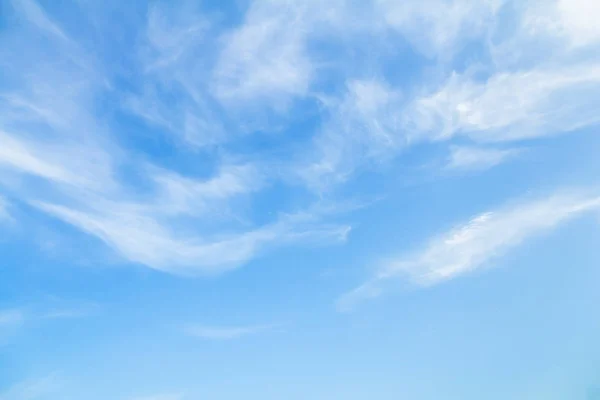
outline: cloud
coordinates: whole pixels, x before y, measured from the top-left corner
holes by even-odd
[[[123,133],[131,130],[120,125],[113,113],[125,106],[196,146],[221,143],[220,115],[203,78],[196,73],[202,53],[196,48],[213,25],[191,5],[183,10],[155,5],[150,10],[146,25],[135,29],[145,29],[133,68],[137,67],[143,95],[137,97],[115,87],[110,65],[69,38],[67,47],[60,35],[52,35],[49,43],[29,36],[31,53],[23,51],[9,40],[4,49],[13,59],[10,75],[15,80],[12,88],[0,88],[0,139],[3,144],[0,154],[0,167],[11,177],[2,182],[15,198],[100,239],[128,261],[173,273],[191,275],[220,272],[242,265],[268,248],[299,242],[315,244],[344,241],[349,231],[348,225],[321,222],[322,214],[299,218],[303,208],[260,223],[252,222],[253,213],[247,217],[238,215],[252,196],[269,186],[274,174],[258,162],[231,163],[223,160],[229,157],[215,157],[201,178],[178,170],[178,162],[161,165],[165,161],[123,145]],[[26,1],[34,17],[10,34],[17,37],[41,26],[64,35],[59,23],[46,14],[40,17],[42,9],[32,1]],[[164,150],[188,156],[187,149],[174,146]],[[126,104],[106,102],[115,95],[127,98]],[[253,22],[263,11],[257,10],[248,19]]]
[[[167,4],[155,3],[150,6],[148,13],[146,32],[146,37],[148,44],[152,51],[146,55],[146,71],[158,69],[164,69],[177,64],[191,52],[195,51],[195,47],[205,41],[205,36],[211,28],[211,21],[190,2],[184,2],[176,6]]]
[[[42,378],[29,380],[18,383],[11,387],[6,391],[0,394],[0,400],[41,400],[56,396],[64,385],[64,381],[56,373]]]
[[[228,120],[225,112],[218,107],[217,102],[209,96],[210,67],[213,62],[214,43],[208,40],[218,34],[213,27],[214,23],[205,12],[200,9],[197,2],[184,1],[175,3],[153,3],[149,9],[141,40],[142,44],[136,50],[136,74],[132,90],[122,94],[122,106],[128,111],[159,130],[161,134],[167,133],[193,149],[206,149],[228,142],[237,132],[225,130]]]
[[[44,312],[37,315],[38,318],[43,319],[55,320],[72,319],[84,318],[88,317],[96,312],[97,307],[93,306],[84,306],[76,308],[58,308],[49,310]]]
[[[385,286],[402,277],[406,277],[415,284],[422,286],[435,285],[484,267],[507,252],[515,248],[527,240],[553,229],[583,214],[600,208],[600,197],[596,196],[559,193],[548,197],[512,205],[494,211],[481,214],[447,232],[433,238],[417,253],[393,258],[385,263],[372,278],[356,289],[341,297],[338,303],[340,309],[350,308],[359,301],[378,296],[384,292]]]
[[[33,321],[68,319],[74,319],[87,317],[91,315],[96,307],[86,306],[82,306],[77,308],[56,308],[46,309],[38,307],[22,307],[0,310],[0,329],[8,330],[12,330],[20,328]]]
[[[25,320],[25,316],[22,310],[18,309],[10,309],[6,310],[0,310],[0,328],[10,328],[17,327],[23,324]]]
[[[223,208],[223,204],[234,198],[260,191],[265,184],[266,176],[256,165],[250,164],[242,165],[223,165],[216,175],[204,181],[188,178],[167,170],[158,170],[151,176],[157,186],[156,200],[152,202],[157,205],[157,211],[173,214],[204,214]]]
[[[557,0],[550,3],[539,1],[534,1],[526,11],[524,17],[524,26],[530,34],[540,34],[552,36],[565,39],[570,46],[575,47],[583,47],[592,45],[596,45],[600,43],[600,29],[592,17],[600,12],[600,6],[597,1],[591,0]]]
[[[432,140],[445,140],[458,135],[467,136],[478,142],[498,142],[532,138],[567,132],[600,122],[595,106],[600,96],[600,64],[584,64],[570,67],[545,68],[535,68],[527,71],[498,73],[481,82],[462,74],[453,74],[441,88],[432,94],[417,98],[405,113],[406,126],[417,138],[422,137]]]
[[[29,205],[100,240],[127,261],[183,276],[216,273],[236,268],[272,248],[297,243],[344,242],[351,224],[334,221],[333,213],[315,212],[312,206],[352,181],[356,172],[385,164],[413,146],[444,143],[450,153],[449,169],[481,169],[491,167],[515,155],[517,150],[490,144],[544,137],[598,124],[596,106],[600,89],[600,68],[589,58],[573,56],[575,45],[562,43],[565,34],[578,43],[593,43],[594,27],[581,22],[585,16],[559,0],[546,10],[528,6],[513,6],[519,26],[509,32],[501,26],[503,1],[358,2],[281,1],[261,0],[250,3],[234,21],[211,14],[196,2],[156,3],[133,17],[118,42],[119,64],[110,48],[115,36],[106,34],[107,48],[85,47],[112,28],[96,18],[94,38],[64,29],[61,20],[66,14],[28,0],[10,2],[22,18],[2,32],[2,58],[12,61],[6,67],[7,84],[0,87],[0,185],[11,201]],[[521,57],[530,43],[523,40],[529,22],[542,24],[547,12],[561,12],[561,28],[548,33],[562,50],[525,63]],[[430,59],[415,58],[426,71],[433,66],[436,72],[411,75],[409,79],[388,70],[414,54],[397,45],[390,52],[388,39],[401,34]],[[475,40],[478,46],[478,66],[464,68],[455,55]],[[268,212],[256,205],[293,192],[294,209],[286,209],[286,203],[270,204]],[[519,54],[514,63],[498,62],[501,47]],[[261,131],[246,135],[248,125],[264,123],[267,136]],[[458,136],[467,137],[469,145],[453,147]],[[86,4],[74,12],[90,12]]]
[[[9,220],[12,218],[9,211],[10,205],[10,204],[4,197],[0,196],[0,221],[4,221]]]
[[[0,130],[0,140],[4,144],[0,150],[0,165],[29,175],[35,176],[56,182],[76,186],[94,186],[102,175],[96,175],[96,180],[89,176],[85,169],[80,168],[81,174],[75,173],[77,164],[82,168],[84,163],[93,162],[93,154],[88,154],[87,162],[81,155],[87,153],[84,147],[77,147],[69,148],[65,145],[61,146],[28,142],[19,138],[14,134],[9,134]],[[74,157],[61,158],[66,154]],[[95,169],[90,165],[90,172]]]
[[[306,9],[300,2],[288,1],[279,2],[259,0],[251,4],[243,25],[225,37],[223,49],[220,54],[214,77],[215,81],[214,88],[216,96],[227,103],[239,103],[246,104],[250,101],[263,101],[272,106],[280,106],[289,102],[292,97],[304,95],[308,90],[313,71],[313,67],[306,53],[305,42],[308,32]]]
[[[176,394],[170,393],[172,394],[164,394],[145,396],[132,398],[131,400],[181,400],[185,398],[185,396],[181,394]]]
[[[287,111],[294,100],[306,97],[311,94],[313,81],[323,66],[313,55],[313,41],[339,39],[358,28],[357,15],[347,1],[333,0],[326,3],[313,0],[304,1],[290,0],[279,1],[267,0],[258,0],[251,3],[245,15],[243,24],[232,31],[224,34],[222,38],[223,46],[219,53],[216,66],[213,72],[213,93],[222,102],[230,107],[246,107],[253,111],[274,110],[277,114]]]
[[[402,96],[384,82],[374,79],[348,81],[346,88],[346,92],[340,101],[333,101],[329,106],[330,116],[313,142],[313,151],[308,153],[309,158],[303,161],[298,168],[299,174],[309,186],[321,190],[345,182],[359,167],[387,160],[405,143],[398,111],[402,107]]]
[[[487,147],[469,146],[453,146],[446,167],[452,170],[484,170],[498,165],[507,160],[516,156],[521,153],[521,149],[500,149]]]
[[[484,0],[475,2],[468,0],[442,1],[438,0],[412,1],[377,0],[376,3],[384,20],[390,28],[398,31],[420,51],[430,57],[439,56],[447,58],[455,54],[466,41],[483,36],[495,22],[495,14],[503,2],[502,0]]]
[[[349,230],[348,226],[322,226],[295,220],[292,216],[283,217],[280,221],[254,230],[234,234],[224,235],[212,239],[178,234],[151,217],[113,204],[113,209],[108,212],[85,213],[61,206],[37,202],[36,207],[69,223],[89,234],[96,236],[129,260],[163,271],[185,275],[212,274],[238,267],[257,255],[265,246],[305,240],[317,239],[324,242],[345,240]]]
[[[249,326],[227,327],[206,326],[198,325],[193,325],[185,328],[185,331],[188,335],[209,340],[226,340],[237,339],[246,336],[272,331],[277,325],[259,325]]]
[[[20,11],[25,18],[39,29],[57,37],[65,41],[69,41],[69,39],[63,32],[47,15],[43,9],[33,0],[12,0],[13,6]]]

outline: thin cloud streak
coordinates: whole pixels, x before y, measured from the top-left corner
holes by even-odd
[[[187,327],[184,329],[185,333],[191,336],[209,340],[227,340],[238,339],[243,337],[272,331],[278,327],[278,325],[264,325],[242,326],[233,327],[215,326],[192,325]]]
[[[215,238],[183,237],[151,217],[126,208],[121,209],[118,205],[108,213],[97,212],[89,213],[73,210],[62,206],[45,203],[32,203],[32,205],[100,239],[130,261],[138,263],[166,272],[189,276],[220,273],[241,266],[259,253],[264,247],[293,242],[311,241],[330,242],[344,242],[350,230],[349,226],[326,226],[309,221],[315,217],[309,215],[299,219],[294,216],[284,216],[277,222],[252,230]]]
[[[588,212],[600,209],[600,196],[560,193],[552,196],[513,205],[494,211],[481,214],[447,232],[435,237],[417,254],[396,257],[384,263],[374,276],[362,285],[341,297],[337,303],[339,310],[350,309],[357,303],[367,299],[380,296],[390,284],[403,277],[418,286],[429,286],[442,283],[486,266],[494,260],[528,240],[543,233],[550,231],[571,220]]]
[[[0,222],[3,221],[11,220],[12,218],[9,210],[11,206],[10,202],[0,195]]]
[[[484,83],[478,82],[465,75],[455,74],[435,93],[416,99],[408,109],[404,117],[406,126],[415,136],[437,141],[450,139],[455,136],[462,135],[478,142],[497,142],[521,140],[557,134],[600,123],[600,116],[595,112],[600,90],[600,64],[575,65],[571,68],[549,69],[538,68],[519,72],[494,74]],[[569,99],[571,103],[565,103],[565,98]]]
[[[60,391],[64,388],[65,384],[64,380],[55,373],[39,379],[33,379],[17,383],[4,392],[0,394],[0,400],[38,400],[60,397]]]
[[[446,166],[447,169],[463,171],[468,170],[480,171],[494,167],[515,157],[522,153],[522,149],[501,149],[488,147],[466,146],[453,146]]]
[[[132,398],[129,400],[181,400],[185,398],[185,396],[181,394],[177,393],[178,394],[164,394],[145,396]]]
[[[0,328],[10,328],[19,326],[23,324],[25,320],[25,316],[23,311],[19,309],[8,309],[4,310],[0,310]]]
[[[544,62],[506,68],[501,63],[457,71],[451,66],[454,55],[466,44],[478,39],[489,53],[502,46],[510,50],[523,49],[530,43],[523,39],[527,24],[522,23],[516,34],[494,35],[499,9],[507,2],[490,0],[475,4],[466,1],[401,4],[383,0],[358,6],[346,2],[256,1],[249,5],[239,25],[224,28],[191,2],[184,8],[155,3],[130,33],[140,33],[132,48],[131,87],[118,89],[114,81],[120,75],[109,62],[78,43],[59,22],[32,0],[11,2],[27,22],[9,34],[32,36],[31,50],[25,52],[9,40],[2,52],[11,56],[10,78],[15,80],[14,89],[0,92],[0,167],[7,172],[11,199],[32,206],[102,241],[126,260],[171,273],[189,275],[217,273],[239,267],[271,248],[294,243],[344,242],[352,224],[329,222],[329,215],[315,213],[308,222],[286,217],[279,208],[268,218],[251,208],[255,200],[271,190],[288,190],[292,181],[308,200],[289,213],[304,214],[318,196],[325,197],[352,180],[356,173],[388,162],[412,146],[444,143],[451,155],[444,168],[459,171],[489,168],[512,159],[519,150],[494,148],[490,143],[513,142],[562,133],[600,123],[596,107],[600,94],[600,67],[593,61],[570,56],[573,47],[560,42],[566,28],[544,33],[564,49]],[[439,60],[440,77],[403,84],[339,60],[315,60],[315,45],[324,40],[343,55],[355,32],[374,38],[369,47],[401,34],[419,52]],[[297,150],[284,149],[282,159],[252,159],[225,146],[240,137],[241,125],[237,113],[278,114],[277,122],[285,125],[296,99],[318,103],[318,121]],[[176,134],[181,141],[168,150],[188,158],[193,152],[206,152],[210,164],[201,178],[177,169],[177,163],[126,147],[120,139],[131,127],[121,126],[113,114],[132,113],[157,129],[152,135]],[[571,30],[584,17],[561,0],[556,7]],[[316,90],[323,67],[339,76],[327,90]],[[528,7],[514,9],[520,22],[546,11]],[[596,39],[594,26],[580,24],[586,31],[574,34],[589,45]],[[460,137],[470,142],[456,148],[453,140]],[[414,30],[418,20],[431,29]],[[31,32],[48,32],[44,40]],[[103,100],[122,99],[108,105]]]

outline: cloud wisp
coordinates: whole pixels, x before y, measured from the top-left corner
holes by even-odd
[[[119,41],[102,20],[95,18],[89,4],[72,10],[94,20],[97,32],[77,31],[60,12],[30,0],[13,0],[6,9],[14,17],[0,38],[2,58],[9,60],[0,89],[0,183],[3,194],[18,206],[31,207],[100,240],[127,262],[179,275],[215,274],[239,267],[272,248],[297,243],[343,243],[353,224],[334,220],[333,213],[308,213],[322,200],[345,202],[336,196],[363,171],[391,163],[417,147],[442,146],[451,159],[431,163],[456,172],[487,169],[516,158],[524,140],[539,139],[599,125],[596,103],[600,100],[600,61],[582,52],[600,44],[597,28],[579,10],[591,0],[554,1],[549,8],[536,1],[520,6],[510,0],[401,2],[287,1],[256,0],[239,9],[239,18],[231,26],[193,2],[149,4],[136,9],[140,17],[124,27]],[[90,45],[94,36],[114,40],[120,52],[132,55],[114,63],[115,54]],[[413,58],[418,69],[436,73],[390,73],[391,66],[399,65],[406,55]],[[461,51],[477,43],[477,62],[465,64]],[[504,6],[514,11],[514,29],[506,29]],[[289,209],[275,199],[291,193],[296,200]],[[256,205],[272,199],[273,203],[267,213]],[[389,43],[405,43],[390,51]]]
[[[64,386],[64,380],[57,374],[52,374],[42,378],[27,380],[16,384],[9,388],[4,392],[0,394],[0,400],[40,400],[59,395]]]
[[[195,325],[190,325],[185,327],[184,332],[190,336],[208,340],[228,340],[239,339],[243,337],[255,335],[272,331],[278,328],[280,325],[271,324],[267,325],[232,326],[217,326]]]
[[[182,394],[178,393],[169,393],[167,394],[163,394],[144,396],[139,397],[135,397],[129,400],[182,400],[186,397]]]
[[[504,149],[487,147],[469,146],[455,146],[450,149],[451,152],[446,165],[447,169],[460,171],[471,170],[479,171],[494,167],[522,153],[522,149]]]
[[[17,14],[23,13],[25,23],[12,33],[17,37],[41,32],[48,33],[46,51],[33,54],[23,53],[9,41],[4,50],[13,55],[14,66],[9,72],[22,87],[0,92],[0,110],[5,111],[0,119],[0,165],[9,177],[5,182],[10,193],[31,206],[101,240],[128,261],[160,270],[183,275],[211,274],[239,267],[269,247],[298,242],[342,242],[349,231],[347,224],[323,223],[317,214],[301,219],[289,216],[305,214],[311,206],[293,211],[281,210],[278,217],[262,223],[251,223],[252,215],[239,217],[239,209],[273,182],[267,168],[258,162],[237,162],[218,159],[213,163],[215,173],[200,177],[178,170],[176,165],[165,166],[162,160],[150,159],[123,145],[114,121],[98,114],[96,99],[111,95],[113,88],[105,83],[113,78],[108,66],[69,36],[35,1],[15,2]],[[152,122],[170,131],[178,132],[193,124],[193,130],[213,129],[201,121],[215,100],[205,101],[210,94],[202,82],[191,75],[188,53],[211,25],[195,12],[184,14],[174,11],[151,8],[146,27],[146,44],[151,50],[143,58],[141,75],[149,91],[156,90],[165,95],[165,80],[169,75],[184,109],[184,114],[173,113],[170,104],[146,99],[151,103],[125,102],[124,108],[160,118]],[[190,146],[176,151],[186,155],[205,140],[186,130]],[[265,5],[248,17],[250,22],[262,17]],[[136,183],[123,178],[130,170],[140,178]],[[31,50],[46,43],[36,39],[32,43]],[[169,120],[181,117],[188,121],[182,126],[180,119]],[[63,66],[60,70],[53,68],[55,64]],[[159,108],[146,109],[149,104]],[[241,225],[237,220],[249,220]]]
[[[22,310],[18,309],[9,309],[5,310],[0,310],[0,327],[8,328],[17,327],[21,325],[25,320],[25,316]]]
[[[339,309],[348,309],[363,300],[381,295],[386,287],[402,278],[406,278],[414,284],[421,286],[435,285],[485,267],[508,251],[517,247],[524,242],[541,234],[550,231],[571,220],[588,212],[600,209],[600,196],[595,196],[560,193],[549,197],[515,204],[493,211],[477,215],[467,222],[431,239],[421,250],[413,254],[390,258],[368,281],[339,299],[338,304]]]

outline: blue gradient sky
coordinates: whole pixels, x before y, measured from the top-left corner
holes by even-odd
[[[594,0],[498,0],[358,1],[330,0],[180,1],[0,0],[0,400],[390,399],[595,400],[600,394],[600,268],[600,135],[600,3]]]

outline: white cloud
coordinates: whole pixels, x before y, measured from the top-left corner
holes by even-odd
[[[146,396],[132,398],[131,400],[181,400],[185,398],[186,397],[182,394],[176,393],[172,393],[168,394],[162,394]]]
[[[123,94],[111,84],[110,65],[102,65],[101,60],[87,55],[71,39],[69,46],[62,46],[62,39],[43,43],[33,36],[26,52],[8,40],[3,48],[12,61],[10,73],[15,85],[0,91],[0,168],[11,175],[1,183],[10,187],[11,195],[103,241],[127,260],[165,271],[182,274],[214,273],[239,266],[269,247],[298,242],[318,243],[345,240],[349,226],[320,223],[318,216],[302,219],[284,215],[277,219],[259,224],[238,217],[233,205],[242,210],[250,195],[264,189],[269,179],[267,170],[252,163],[234,165],[217,159],[209,166],[218,172],[202,180],[176,172],[177,162],[170,163],[169,168],[154,165],[153,161],[120,144],[123,133],[110,113],[118,109],[97,100]],[[140,55],[142,98],[130,97],[130,108],[198,146],[218,143],[223,139],[208,94],[201,75],[197,73],[204,49],[198,47],[210,25],[197,9],[151,8]],[[24,25],[11,34],[19,36],[40,25],[60,29],[59,25],[44,14],[44,20],[31,18],[32,26]],[[29,0],[27,4],[40,12],[39,6]],[[249,16],[249,22],[263,17]]]
[[[484,35],[493,25],[496,11],[503,2],[502,0],[482,0],[478,1],[464,0],[447,1],[443,0],[408,1],[384,0],[376,0],[383,18],[390,27],[400,32],[420,51],[429,56],[437,56],[448,57],[460,49],[464,42]]]
[[[316,239],[324,242],[345,240],[349,230],[349,226],[325,226],[296,220],[292,217],[284,217],[277,222],[252,230],[239,233],[201,236],[181,234],[151,216],[117,204],[109,204],[110,209],[102,211],[86,212],[70,209],[63,206],[44,203],[35,203],[36,207],[98,238],[117,251],[127,259],[160,270],[185,275],[212,274],[238,267],[257,255],[265,247],[286,243]]]
[[[156,199],[152,202],[157,206],[157,211],[173,214],[185,213],[194,215],[203,214],[223,208],[225,202],[233,198],[259,191],[264,185],[265,175],[253,163],[243,165],[223,165],[217,175],[205,181],[197,180],[181,176],[170,171],[159,170],[151,177],[157,185]]]
[[[55,397],[64,385],[64,381],[55,374],[43,378],[25,381],[15,384],[6,391],[0,394],[0,400],[39,400],[51,398],[57,398]]]
[[[31,307],[23,307],[0,310],[0,332],[15,332],[20,328],[25,326],[32,321],[72,319],[83,318],[91,315],[93,308],[89,306],[83,307],[76,308],[39,309],[39,306],[36,310]]]
[[[25,320],[25,316],[23,311],[19,309],[9,309],[7,310],[0,310],[0,329],[4,327],[4,329],[17,327],[22,325]]]
[[[270,331],[276,327],[275,325],[260,325],[248,326],[226,327],[194,325],[185,328],[185,331],[188,335],[204,339],[213,340],[228,340],[240,338],[245,336],[254,335],[268,331]]]
[[[0,221],[5,220],[10,220],[11,216],[9,210],[10,204],[5,198],[0,195]]]
[[[435,93],[416,99],[405,113],[405,125],[415,137],[422,137],[432,140],[444,140],[456,135],[466,135],[476,141],[487,142],[514,140],[544,136],[568,131],[599,123],[600,117],[596,111],[596,105],[600,97],[600,65],[592,64],[548,69],[539,68],[527,71],[495,74],[483,82],[474,80],[468,76],[455,74]]]
[[[514,157],[522,152],[520,149],[500,149],[487,147],[467,146],[452,146],[451,153],[446,166],[448,169],[459,170],[484,170],[498,165],[510,158]]]
[[[355,169],[366,164],[379,162],[394,154],[403,144],[402,127],[398,112],[402,105],[402,96],[383,82],[371,78],[371,80],[355,80],[348,82],[346,92],[340,101],[329,104],[331,116],[314,140],[314,150],[307,153],[308,157],[299,167],[299,174],[309,186],[324,191],[328,186],[345,182]]]
[[[227,132],[224,127],[222,115],[208,94],[208,90],[213,48],[210,40],[215,34],[211,21],[196,2],[183,1],[175,3],[155,3],[150,6],[146,22],[144,39],[137,52],[137,61],[140,73],[136,80],[136,86],[131,92],[123,95],[122,105],[126,110],[150,124],[193,148],[211,147],[228,141],[234,132]]]
[[[356,60],[365,55],[346,34],[357,27],[368,36],[380,33],[381,25],[400,32],[425,53],[445,58],[473,39],[482,40],[493,27],[500,1],[409,2],[379,1],[365,6],[341,2],[258,0],[249,4],[240,26],[225,32],[190,1],[183,8],[165,3],[151,5],[145,24],[130,29],[136,38],[131,63],[118,70],[99,52],[89,56],[32,0],[14,1],[28,22],[9,35],[26,35],[32,46],[18,46],[11,40],[2,41],[2,55],[11,60],[9,80],[15,84],[0,93],[0,168],[10,173],[10,195],[18,201],[30,204],[103,241],[127,260],[174,273],[192,274],[222,271],[243,264],[266,248],[296,241],[343,241],[350,229],[346,224],[327,224],[322,213],[304,220],[284,215],[277,218],[240,215],[258,192],[298,178],[317,192],[348,181],[356,169],[380,165],[414,142],[442,141],[463,134],[478,143],[516,140],[572,130],[600,122],[597,110],[600,70],[596,64],[563,64],[553,59],[541,66],[525,66],[505,71],[493,64],[488,67],[486,80],[467,72],[455,73],[436,89],[427,80],[403,91],[387,77],[367,78],[387,69],[377,58],[364,63],[375,65],[373,74],[367,76],[360,67],[341,66],[345,60],[313,59],[319,44],[346,47]],[[229,145],[244,128],[231,114],[248,112],[252,120],[264,111],[287,109],[294,98],[326,99],[321,110],[322,125],[313,132],[300,132],[301,142],[292,141],[301,150],[279,164],[269,161],[228,163]],[[202,155],[202,172],[217,171],[203,180],[177,170],[179,150],[189,162],[191,152],[166,142],[164,151],[176,155],[169,159],[133,147],[165,132],[176,135]],[[448,168],[488,168],[514,155],[515,151],[476,145],[452,148]],[[594,27],[579,21],[586,16],[560,0],[555,5],[564,15],[562,25],[584,29],[575,35],[589,41]],[[124,124],[115,115],[124,107],[159,128],[128,139],[137,126]],[[323,93],[310,93],[325,67],[340,73],[333,85],[324,84]],[[117,80],[125,77],[133,87],[121,88]],[[424,96],[410,98],[422,87],[430,89]],[[348,83],[341,91],[336,84],[344,81]],[[275,163],[285,172],[273,171]],[[50,35],[29,34],[41,30]]]
[[[81,156],[77,156],[78,151],[84,151],[84,148],[77,148],[67,149],[63,146],[57,147],[53,145],[41,145],[38,143],[28,143],[19,139],[14,135],[9,134],[0,130],[0,140],[3,144],[0,150],[0,167],[3,166],[25,173],[61,183],[79,186],[91,185],[99,181],[97,175],[95,180],[84,174],[79,174],[75,173],[76,169],[70,169],[66,164],[78,160],[82,160]],[[58,154],[51,150],[57,150],[63,153],[67,152],[74,157],[62,158],[62,154]]]
[[[201,12],[194,7],[192,2],[184,2],[177,4],[155,3],[151,5],[148,14],[146,33],[148,43],[152,50],[152,54],[145,55],[149,58],[146,64],[146,71],[157,69],[163,69],[178,63],[192,52],[205,40],[205,36],[210,28],[211,23]]]
[[[92,315],[97,307],[85,306],[84,307],[74,308],[60,308],[52,309],[42,313],[38,314],[37,318],[53,320],[73,319],[84,318]]]
[[[284,107],[292,97],[304,95],[308,90],[313,72],[313,67],[306,53],[305,43],[310,27],[307,23],[306,6],[300,2],[260,0],[251,4],[246,16],[244,24],[225,38],[224,47],[220,55],[214,77],[215,81],[214,87],[216,95],[225,102],[247,104],[252,101],[263,101],[274,107]]]
[[[58,25],[57,25],[48,17],[43,9],[33,0],[11,0],[15,8],[21,11],[26,18],[39,29],[54,35],[62,40],[69,41],[69,39],[63,32]]]
[[[576,48],[600,43],[600,28],[595,17],[600,14],[600,4],[595,0],[554,0],[550,2],[546,1],[535,1],[526,11],[524,17],[524,26],[530,34],[538,34],[548,35],[567,40],[569,45]]]
[[[213,92],[218,99],[229,107],[238,106],[255,111],[274,110],[280,113],[287,110],[294,99],[301,98],[310,94],[313,81],[322,67],[322,62],[317,61],[312,53],[313,41],[323,40],[327,41],[338,40],[348,33],[367,23],[359,22],[365,14],[356,13],[351,3],[341,0],[333,0],[326,2],[311,0],[258,0],[250,3],[242,25],[222,37],[223,46],[218,56],[217,64],[213,73]]]
[[[513,205],[491,212],[481,214],[445,233],[430,240],[423,250],[412,255],[399,257],[386,262],[380,270],[369,281],[342,297],[338,304],[341,309],[351,308],[356,302],[380,295],[384,291],[384,286],[398,278],[406,276],[417,285],[434,285],[484,267],[510,250],[533,237],[556,228],[560,225],[587,212],[600,209],[600,197],[569,194],[557,194],[546,198]]]

